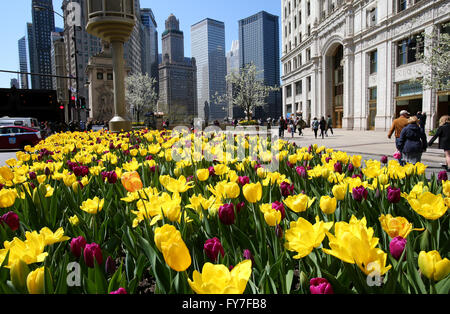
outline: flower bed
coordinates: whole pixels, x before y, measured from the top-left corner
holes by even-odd
[[[188,143],[194,136],[155,131],[141,130],[126,134],[114,134],[106,131],[56,134],[34,147],[28,147],[0,169],[0,241],[0,293],[199,293],[298,294],[321,293],[450,293],[449,230],[450,183],[444,175],[427,181],[423,164],[400,166],[397,160],[367,160],[315,145],[299,148],[283,141],[274,143],[280,151],[274,156],[264,149],[256,159],[237,160],[228,155],[221,158],[220,149],[240,145],[247,148],[254,138],[237,135],[234,143],[226,143],[224,135],[200,137],[201,148],[215,158],[209,159]],[[280,161],[278,170],[270,172],[264,168],[274,157]],[[172,149],[184,157],[193,152],[192,157],[181,161],[173,160]]]

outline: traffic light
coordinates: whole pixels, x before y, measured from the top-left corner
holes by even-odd
[[[69,94],[68,92],[69,98],[69,107],[71,108],[75,107],[75,102],[76,98],[73,94],[72,96],[72,92],[69,88]]]
[[[59,109],[60,107],[60,110],[64,110],[65,108],[65,106],[64,105],[60,105]]]
[[[86,109],[86,99],[83,97],[81,97],[80,100],[81,105],[81,109]]]

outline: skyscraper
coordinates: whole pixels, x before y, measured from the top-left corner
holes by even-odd
[[[27,36],[28,52],[30,67],[30,72],[33,73],[37,73],[37,55],[35,52],[34,34],[33,29],[33,24],[31,23],[27,23]],[[36,89],[39,83],[39,77],[34,75],[30,75],[31,85],[28,87],[31,88]]]
[[[207,18],[191,26],[191,49],[192,57],[196,58],[197,70],[197,95],[198,111],[199,117],[205,118],[204,106],[207,101],[209,105],[209,119],[224,119],[228,114],[225,104],[221,103],[219,104],[214,101],[214,97],[217,93],[222,96],[226,91],[226,68],[225,45],[225,24],[222,22]]]
[[[89,104],[89,95],[88,89],[86,86],[87,80],[86,69],[90,57],[100,52],[101,50],[101,39],[91,35],[86,32],[86,24],[87,16],[86,1],[78,0],[63,0],[61,8],[65,17],[64,37],[66,60],[66,74],[74,78],[78,77],[78,80],[73,79],[67,80],[68,88],[74,90],[75,92],[78,86],[78,95],[86,100],[86,104]],[[67,23],[68,17],[71,12],[70,2],[77,2],[80,6],[81,12],[81,25],[70,25]],[[87,113],[83,111],[80,112],[80,118],[75,111],[71,110],[70,114],[72,118],[85,120]]]
[[[28,72],[27,50],[26,47],[27,46],[26,42],[26,38],[25,36],[18,40],[19,64],[20,72]],[[29,87],[28,75],[24,74],[20,74],[20,84],[22,89],[28,89]]]
[[[30,47],[30,55],[33,54],[34,67],[35,73],[51,75],[52,71],[51,60],[51,34],[55,29],[55,25],[52,0],[32,0],[32,20],[33,48]],[[32,84],[33,89],[46,89],[50,90],[53,88],[52,83],[52,78],[48,76],[35,76]],[[36,9],[35,6],[36,6],[43,9]]]
[[[140,0],[134,0],[134,6],[136,21],[135,25],[128,41],[124,45],[124,58],[127,66],[131,67],[131,73],[142,73],[142,42],[141,38],[142,34],[142,26],[140,12]]]
[[[143,27],[142,36],[142,73],[147,74],[158,82],[159,78],[158,67],[159,64],[158,59],[158,39],[157,24],[153,13],[151,9],[147,8],[140,9],[141,21]],[[158,84],[155,89],[158,90]]]
[[[239,61],[240,63],[239,54],[239,40],[233,40],[231,50],[227,53],[226,57],[227,61],[227,75],[231,75],[232,73],[236,73],[240,71]],[[228,116],[232,118],[238,117],[243,117],[244,113],[242,109],[238,107],[234,108],[232,103],[228,103],[228,112],[229,110]],[[227,82],[227,95],[233,95],[233,84]]]
[[[66,64],[66,56],[64,38],[64,33],[62,29],[60,32],[52,32],[52,48],[51,52],[52,62],[52,74],[56,76],[67,76],[66,73],[67,69]],[[62,105],[68,105],[69,101],[68,88],[68,79],[64,78],[53,77],[53,86],[56,91],[58,103]],[[65,117],[65,121],[68,122],[68,109],[66,106],[64,111]]]
[[[279,40],[279,17],[268,13],[264,11],[262,11],[254,15],[239,21],[239,42],[240,48],[239,52],[240,58],[240,67],[253,62],[261,73],[259,78],[264,81],[266,85],[273,86],[280,86],[280,63]],[[280,92],[271,92],[263,109],[263,113],[256,110],[256,117],[261,118],[269,117],[278,118],[281,114],[281,96]]]
[[[160,97],[159,104],[159,111],[164,112],[165,116],[170,119],[172,124],[183,123],[191,123],[193,119],[197,116],[197,85],[196,62],[195,58],[186,60],[184,56],[184,35],[179,26],[179,22],[173,14],[171,14],[165,24],[166,29],[162,35],[162,62],[159,66],[159,93]]]

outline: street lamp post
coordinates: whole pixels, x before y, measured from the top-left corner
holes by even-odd
[[[125,101],[125,77],[124,44],[129,38],[135,25],[134,0],[87,0],[88,16],[88,22],[85,30],[92,35],[98,37],[111,43],[113,63],[114,95],[114,106],[115,114],[113,118],[109,123],[109,127],[112,132],[130,131],[132,127],[131,121],[126,118]]]

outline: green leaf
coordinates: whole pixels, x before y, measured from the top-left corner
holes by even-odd
[[[122,280],[123,273],[122,275],[123,262],[121,264],[117,270],[114,274],[109,283],[107,292],[109,293],[112,291],[114,291],[120,288],[120,283]]]
[[[443,294],[448,295],[450,292],[450,276],[447,276],[447,278],[440,281],[435,285],[437,293],[439,294]]]
[[[288,271],[286,277],[286,293],[289,294],[291,290],[292,286],[293,279],[294,275],[294,271],[292,269]]]

